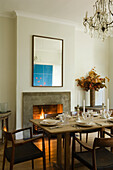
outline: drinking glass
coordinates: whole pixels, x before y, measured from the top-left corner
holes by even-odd
[[[93,110],[87,110],[87,120],[88,122],[92,122],[93,120]]]
[[[106,118],[110,119],[112,112],[113,111],[107,111],[106,114]]]
[[[64,124],[68,124],[69,122],[69,112],[65,111],[67,112],[64,112]]]
[[[102,116],[102,114],[103,110],[100,110],[100,116]]]
[[[7,112],[8,108],[8,103],[1,103],[1,112]]]
[[[82,112],[82,117],[85,121],[87,118],[87,113],[86,112]]]

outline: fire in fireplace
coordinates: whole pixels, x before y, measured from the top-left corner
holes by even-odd
[[[53,104],[54,105],[33,105],[33,119],[43,119],[47,117],[48,114],[50,118],[52,116],[53,118],[53,114],[55,116],[58,114],[63,112],[63,104],[55,104],[57,105]],[[40,131],[41,130],[36,127],[38,126],[34,126],[33,129],[33,134],[36,134],[38,132],[36,131]]]
[[[44,119],[45,118],[47,114],[54,114],[58,113],[56,114],[64,112],[63,111],[63,104],[58,104],[56,105],[34,105],[33,108],[33,119]]]

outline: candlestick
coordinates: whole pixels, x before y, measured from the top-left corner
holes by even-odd
[[[85,19],[87,19],[88,14],[88,10],[86,13]]]
[[[79,105],[77,105],[77,114],[76,121],[80,121],[79,110]]]
[[[102,103],[102,111],[104,111],[104,103]]]
[[[83,113],[85,113],[85,100],[83,100]]]

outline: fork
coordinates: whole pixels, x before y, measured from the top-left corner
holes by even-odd
[[[49,129],[52,129],[61,128],[61,126],[52,126],[54,127],[49,127]]]

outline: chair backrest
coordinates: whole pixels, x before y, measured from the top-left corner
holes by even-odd
[[[100,147],[113,147],[113,138],[95,138],[93,146],[93,148]]]
[[[6,141],[10,141],[14,142],[14,140],[13,136],[11,132],[3,131],[3,134],[6,140]]]

